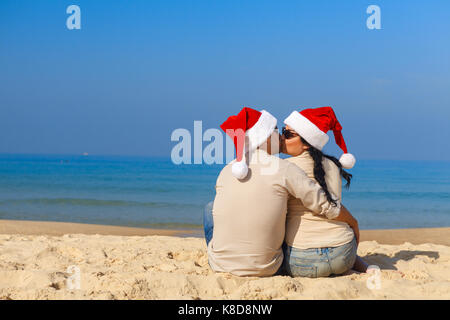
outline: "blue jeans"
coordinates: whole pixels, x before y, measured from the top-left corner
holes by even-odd
[[[290,275],[296,277],[308,277],[310,278],[325,277],[342,274],[352,268],[355,262],[357,251],[356,239],[355,238],[350,242],[339,247],[318,248],[302,250],[286,245],[283,247],[284,251],[284,270]]]
[[[212,213],[213,205],[213,201],[211,201],[205,206],[203,216],[203,223],[205,238],[207,247],[213,236],[213,233],[214,225]]]

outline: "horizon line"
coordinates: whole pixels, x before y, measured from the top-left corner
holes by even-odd
[[[148,158],[163,158],[170,159],[170,155],[142,155],[134,154],[105,154],[79,153],[37,153],[15,152],[0,152],[0,156],[6,155],[11,156],[17,155],[22,156],[68,156],[91,157],[120,157],[125,158],[125,157]],[[378,158],[359,158],[358,161],[404,161],[441,162],[450,162],[450,159],[400,159]],[[217,165],[216,163],[212,165]]]

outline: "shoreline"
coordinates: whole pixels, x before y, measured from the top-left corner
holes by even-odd
[[[42,235],[57,236],[61,236],[67,234],[81,234],[92,235],[96,234],[103,235],[132,236],[152,236],[157,235],[161,236],[196,237],[201,237],[204,232],[200,229],[163,229],[143,228],[108,225],[103,225],[79,223],[65,222],[42,221],[22,220],[0,220],[0,234]]]
[[[57,236],[61,236],[65,234],[83,234],[90,235],[94,234],[105,235],[130,236],[164,236],[187,237],[192,237],[203,238],[203,229],[159,229],[132,227],[64,222],[18,220],[0,220],[0,234],[42,235]],[[443,227],[439,228],[428,228],[394,229],[360,230],[360,241],[376,241],[381,244],[386,244],[395,245],[407,242],[414,244],[430,243],[450,246],[450,227]]]

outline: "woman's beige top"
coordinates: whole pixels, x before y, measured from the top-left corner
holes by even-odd
[[[353,230],[346,223],[328,219],[323,215],[317,215],[313,213],[303,205],[302,201],[289,195],[286,223],[286,227],[285,240],[288,245],[300,249],[320,248],[329,247],[335,247],[351,242],[354,236]],[[339,169],[331,160],[323,157],[323,166],[325,173],[325,179],[329,191],[341,202],[342,182]],[[305,172],[307,176],[314,180],[314,161],[306,150],[301,155],[285,159],[299,166]]]

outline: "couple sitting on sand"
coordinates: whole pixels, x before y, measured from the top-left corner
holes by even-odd
[[[226,272],[240,276],[268,276],[285,274],[312,278],[343,274],[351,269],[364,272],[368,266],[357,255],[359,236],[358,222],[341,203],[342,176],[350,185],[351,175],[342,169],[354,167],[355,158],[347,152],[340,125],[331,106],[292,112],[284,121],[286,125],[279,136],[276,118],[266,111],[259,111],[244,107],[239,114],[228,118],[220,127],[235,141],[236,159],[224,167],[216,181],[216,198],[204,208],[204,227],[210,267],[215,271]],[[345,152],[339,160],[320,152],[328,140],[328,130],[333,131],[337,145]],[[272,156],[280,151],[293,156],[285,160]]]

